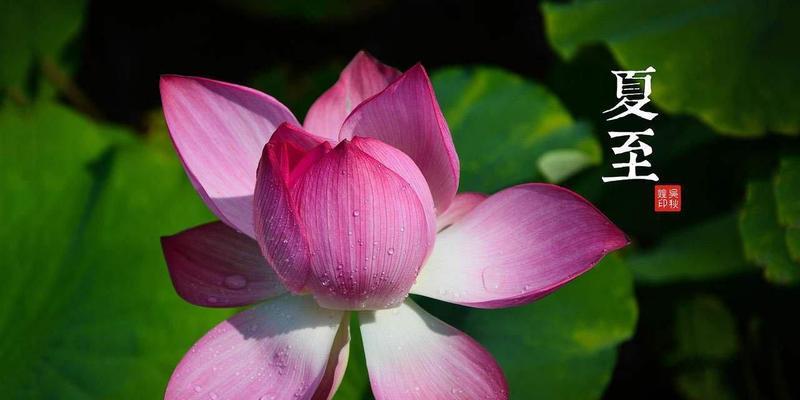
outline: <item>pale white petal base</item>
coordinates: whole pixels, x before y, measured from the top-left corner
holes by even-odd
[[[377,400],[434,399],[508,399],[508,388],[501,370],[491,355],[475,341],[463,333],[427,313],[409,299],[395,309],[360,312],[359,317],[369,375],[374,396]]]

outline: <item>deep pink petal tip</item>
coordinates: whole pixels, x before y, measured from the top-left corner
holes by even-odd
[[[573,192],[558,186],[546,184],[524,184],[504,190],[486,199],[438,235],[433,253],[424,268],[411,292],[450,302],[480,308],[498,308],[524,304],[545,296],[593,267],[603,256],[628,244],[629,238],[589,202]]]
[[[174,75],[165,75],[159,80],[164,113],[172,141],[192,183],[211,210],[226,224],[252,237],[252,199],[256,168],[263,146],[277,126],[286,121],[296,123],[296,119],[288,109],[272,97],[250,88],[209,79]]]
[[[338,142],[340,127],[345,119],[355,107],[365,100],[378,93],[400,76],[400,72],[394,68],[383,64],[363,50],[358,52],[352,60],[341,73],[337,82],[314,102],[310,108],[304,122],[304,127],[310,131],[327,138],[334,143]]]
[[[358,105],[344,122],[339,134],[339,139],[343,140],[358,136],[376,138],[404,152],[416,163],[428,182],[438,213],[446,210],[455,195],[458,186],[459,172],[459,162],[449,129],[439,107],[429,79],[423,67],[418,64],[410,69],[379,93]]]

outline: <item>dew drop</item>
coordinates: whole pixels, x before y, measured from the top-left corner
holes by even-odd
[[[241,275],[229,275],[224,280],[224,285],[229,288],[234,290],[243,288],[247,285],[247,281],[245,277]]]
[[[359,210],[355,210],[354,209],[353,214],[354,217],[358,217],[360,215],[360,211]]]
[[[212,400],[217,400],[219,398],[217,394],[212,392],[212,393],[209,394],[209,398]]]
[[[387,251],[387,252],[389,255],[393,255],[395,251],[394,248],[389,248]]]
[[[207,298],[208,302],[214,304],[218,302],[218,298],[214,297],[215,296],[211,296]]]
[[[287,244],[288,244],[288,239],[284,239],[283,238],[282,243]]]
[[[200,386],[194,386],[193,390],[197,393],[203,392],[202,391],[202,387]]]

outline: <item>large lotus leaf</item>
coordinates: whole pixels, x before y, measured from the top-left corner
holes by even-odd
[[[36,58],[58,56],[63,47],[77,34],[82,24],[85,5],[85,0],[37,0],[15,1],[7,0],[0,2],[0,56],[3,60],[0,64],[0,89],[14,85],[19,86],[24,82],[27,72],[31,69]]]
[[[461,191],[478,191],[490,193],[518,183],[546,179],[552,182],[562,181],[586,166],[599,164],[602,158],[601,150],[588,125],[575,122],[556,97],[543,87],[513,74],[496,68],[481,67],[472,69],[451,68],[438,71],[432,76],[436,94],[452,133],[461,162]]]
[[[600,397],[611,376],[616,358],[616,346],[632,335],[637,320],[637,306],[633,293],[632,276],[619,257],[612,255],[607,257],[592,270],[544,299],[522,307],[494,310],[470,310],[461,326],[485,347],[498,359],[508,379],[512,398],[561,399],[591,399]]]
[[[0,114],[0,129],[3,133],[1,185],[14,196],[2,196],[2,207],[6,216],[2,231],[5,276],[0,285],[4,298],[0,312],[2,366],[0,370],[0,393],[9,398],[42,399],[127,399],[160,398],[174,366],[193,341],[231,312],[189,306],[176,295],[168,278],[158,238],[212,218],[190,185],[173,151],[142,143],[125,132],[94,124],[58,106],[43,105],[20,111],[5,108]],[[116,138],[112,144],[105,138]]]
[[[684,229],[669,235],[653,249],[633,253],[626,261],[631,268],[637,281],[653,284],[664,284],[679,281],[694,281],[724,277],[735,274],[754,270],[746,261],[741,250],[741,240],[738,232],[736,215],[732,214],[715,218]]]
[[[544,3],[543,10],[548,40],[563,58],[571,58],[581,46],[601,42],[609,47],[622,68],[629,70],[642,70],[649,66],[654,67],[652,100],[669,113],[685,113],[697,116],[720,132],[740,136],[752,136],[771,131],[796,135],[800,130],[800,98],[796,95],[800,88],[800,54],[796,50],[796,38],[800,37],[800,26],[796,22],[800,12],[800,3],[790,0],[753,1],[749,0],[644,0],[590,0],[565,3]]]
[[[683,371],[679,372],[676,382],[677,389],[683,396],[686,400],[730,400],[736,398],[729,387],[725,384],[723,376],[723,370],[713,367],[702,367],[702,368]]]
[[[702,295],[682,302],[678,306],[674,323],[675,341],[674,348],[667,358],[672,363],[695,360],[716,361],[724,361],[734,356],[738,349],[738,337],[734,317],[722,301],[714,296],[706,295]]]
[[[739,226],[745,254],[748,259],[763,267],[766,279],[772,282],[780,284],[794,284],[800,281],[800,265],[791,259],[786,241],[786,229],[779,224],[772,184],[767,180],[753,180],[748,183],[746,200],[739,214]]]
[[[782,225],[789,227],[800,228],[800,155],[789,155],[781,158],[779,168],[775,176],[773,184],[777,206],[778,217]]]
[[[790,256],[796,263],[800,263],[800,156],[796,155],[788,155],[781,158],[780,165],[773,181],[778,217],[781,224],[786,227],[785,241],[789,251]]]
[[[700,295],[678,304],[674,325],[674,347],[666,358],[667,363],[672,364],[677,371],[675,381],[676,388],[687,399],[719,400],[732,398],[724,375],[726,362],[734,357],[738,351],[740,339],[737,332],[735,319],[732,313],[719,298],[709,295]]]

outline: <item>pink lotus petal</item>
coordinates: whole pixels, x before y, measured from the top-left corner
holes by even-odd
[[[356,106],[366,99],[378,93],[401,75],[399,71],[383,64],[364,51],[360,51],[341,73],[338,81],[315,101],[310,108],[304,122],[304,126],[307,130],[323,136],[334,143],[338,142],[340,127],[345,119]]]
[[[235,307],[252,304],[285,293],[285,289],[277,277],[261,255],[257,242],[245,235],[237,232],[221,222],[214,222],[193,228],[172,236],[163,237],[161,241],[164,254],[175,289],[182,298],[193,304],[211,307]]]
[[[197,342],[186,354],[174,371],[166,390],[165,400],[254,399],[312,399],[324,377],[329,357],[339,357],[340,353],[331,355],[331,350],[340,325],[343,321],[343,312],[320,309],[310,296],[285,295],[238,314],[218,325]]]
[[[508,399],[508,386],[500,368],[492,356],[473,339],[429,314],[408,300],[397,308],[359,313],[359,318],[371,387],[376,400],[413,399],[427,400],[432,399]]]
[[[263,254],[287,288],[296,293],[303,290],[310,271],[309,264],[309,246],[304,229],[299,218],[296,205],[290,194],[290,188],[295,179],[294,174],[308,168],[327,152],[330,146],[326,141],[316,146],[317,140],[311,135],[294,126],[283,124],[275,132],[271,139],[264,148],[262,157],[258,167],[254,198],[254,215],[255,236]]]
[[[315,400],[329,400],[333,398],[344,376],[349,359],[349,355],[350,333],[348,319],[348,314],[346,314],[340,326],[332,347],[325,373],[312,399]]]
[[[352,139],[351,144],[397,174],[412,186],[421,201],[426,215],[426,219],[431,225],[431,229],[435,229],[434,225],[436,221],[435,210],[432,195],[425,179],[421,172],[414,162],[406,154],[387,144],[377,139],[365,137],[356,137]]]
[[[392,167],[383,164],[359,148],[357,141],[341,143],[310,167],[293,188],[293,197],[297,200],[299,214],[312,250],[311,265],[315,279],[308,279],[308,286],[320,304],[325,307],[340,309],[361,309],[384,308],[402,301],[429,251],[435,235],[431,201],[420,197],[415,188],[420,184],[405,180],[418,181],[423,179],[410,160],[399,151],[385,144],[382,151],[395,154],[383,156],[384,160],[391,160]],[[403,171],[404,177],[394,171]]]
[[[160,85],[164,112],[174,145],[195,188],[212,211],[224,222],[230,226],[252,237],[252,196],[255,183],[255,174],[262,148],[278,125],[286,121],[297,123],[296,119],[288,109],[272,97],[249,88],[208,79],[168,75],[161,78]]]
[[[481,308],[499,308],[527,303],[550,293],[594,266],[606,254],[628,244],[627,236],[585,199],[567,189],[547,184],[523,184],[502,191],[486,199],[460,220],[437,235],[435,248],[412,290],[413,293],[454,303]]]
[[[457,190],[459,175],[459,162],[450,133],[435,97],[429,78],[421,65],[417,64],[377,95],[363,102],[347,117],[340,131],[340,140],[349,139],[356,136],[373,137],[401,150],[410,156],[416,163],[428,182],[437,209],[440,213],[447,209]]]
[[[468,192],[466,193],[460,193],[456,195],[447,210],[438,216],[437,221],[437,232],[438,232],[448,227],[459,220],[487,198],[486,194],[478,193]]]

